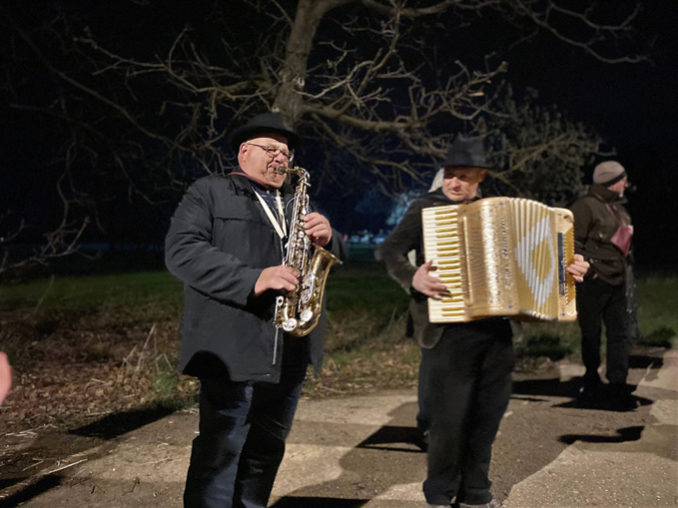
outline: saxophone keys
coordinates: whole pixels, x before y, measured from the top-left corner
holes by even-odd
[[[282,327],[285,332],[290,332],[297,328],[298,323],[296,319],[294,318],[289,318],[282,323]]]
[[[312,319],[313,315],[312,309],[306,308],[300,313],[300,320],[301,324],[304,324],[308,322]]]
[[[300,300],[303,305],[308,304],[314,296],[315,286],[315,277],[311,274],[305,278],[300,295]]]

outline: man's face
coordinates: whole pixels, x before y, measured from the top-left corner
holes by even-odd
[[[247,174],[269,186],[277,188],[281,187],[287,175],[286,170],[289,166],[291,157],[285,136],[275,133],[270,133],[249,139],[241,144],[238,159],[241,169]]]
[[[627,188],[628,184],[628,180],[626,176],[619,181],[614,184],[609,186],[608,189],[614,192],[619,194],[620,197],[623,197],[625,189]]]
[[[465,167],[445,167],[442,187],[443,192],[451,201],[466,201],[475,198],[479,185],[485,177],[487,171],[479,168]]]

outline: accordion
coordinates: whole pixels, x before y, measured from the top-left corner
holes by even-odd
[[[434,272],[447,286],[450,296],[440,299],[428,298],[429,321],[433,323],[463,322],[495,316],[506,316],[518,320],[571,321],[576,320],[575,286],[573,277],[565,271],[574,258],[574,221],[572,213],[566,209],[549,207],[536,201],[519,198],[498,197],[482,199],[468,204],[431,207],[422,210],[424,254],[426,261],[433,260]]]

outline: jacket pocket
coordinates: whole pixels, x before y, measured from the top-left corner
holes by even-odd
[[[252,203],[250,198],[235,196],[226,201],[218,203],[213,211],[214,216],[212,242],[219,250],[233,255],[239,259],[248,266],[258,268],[277,265],[281,263],[282,257],[280,250],[280,239],[264,214],[260,209],[259,203]]]
[[[250,198],[243,196],[231,196],[227,199],[217,201],[214,205],[213,215],[215,219],[254,222],[264,223],[264,219],[263,214],[257,209],[258,203]]]

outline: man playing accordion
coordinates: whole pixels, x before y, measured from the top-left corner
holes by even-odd
[[[478,189],[489,168],[482,139],[458,135],[451,146],[445,159],[442,186],[413,202],[400,223],[382,245],[380,252],[389,273],[411,296],[410,309],[415,336],[421,348],[418,425],[421,430],[428,433],[428,469],[423,488],[427,502],[433,507],[448,507],[453,502],[460,507],[497,507],[501,505],[490,492],[489,469],[492,445],[511,393],[511,374],[514,362],[510,321],[502,316],[455,323],[430,323],[428,315],[427,298],[441,299],[449,295],[448,287],[436,276],[433,261],[424,261],[422,222],[422,208],[469,203],[478,199]],[[580,282],[589,265],[580,256],[575,254],[575,261],[566,268],[576,282]],[[408,254],[413,249],[416,253],[416,267],[409,261]]]

